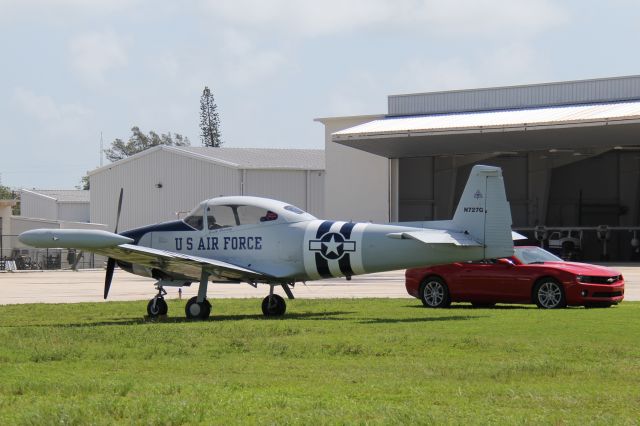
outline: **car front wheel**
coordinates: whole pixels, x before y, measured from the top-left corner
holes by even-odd
[[[534,301],[539,308],[546,309],[557,309],[566,307],[566,302],[563,287],[556,281],[550,278],[546,278],[537,283],[533,291]]]
[[[448,288],[444,280],[438,277],[427,277],[422,283],[420,287],[420,299],[425,307],[436,308],[441,308],[450,306],[451,302]]]

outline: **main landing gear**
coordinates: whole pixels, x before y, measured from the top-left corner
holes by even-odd
[[[286,311],[286,303],[283,297],[274,293],[274,285],[270,285],[270,294],[264,298],[262,302],[262,311],[265,317],[276,317],[283,316]],[[287,295],[288,299],[295,299],[288,284],[282,284],[282,287]]]
[[[212,309],[212,305],[206,298],[209,274],[203,272],[201,278],[197,296],[190,298],[185,307],[185,314],[187,319],[198,320],[206,320],[210,316]],[[294,299],[291,289],[292,284],[284,283],[282,284],[271,284],[269,294],[263,300],[261,305],[264,316],[269,317],[280,317],[284,315],[286,311],[286,303],[283,297],[273,292],[276,285],[281,285],[284,291],[289,299]],[[147,306],[147,313],[150,318],[155,318],[168,313],[168,307],[164,297],[167,293],[161,284],[157,284],[155,288],[159,291],[149,302]]]
[[[206,299],[206,295],[208,284],[208,280],[209,274],[203,271],[201,275],[200,283],[197,296],[190,298],[187,303],[185,309],[186,319],[197,319],[204,320],[210,317],[212,307],[211,303]]]
[[[210,315],[212,307],[211,303],[205,299],[201,302],[198,302],[198,296],[189,299],[185,307],[185,314],[188,319],[199,319],[203,320],[208,318]]]

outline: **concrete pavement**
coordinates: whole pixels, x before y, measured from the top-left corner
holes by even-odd
[[[43,303],[70,303],[103,301],[104,270],[74,271],[50,271],[6,272],[0,273],[0,304]],[[404,288],[404,271],[401,270],[353,277],[350,281],[344,279],[332,279],[310,282],[306,286],[300,283],[296,284],[293,294],[298,298],[410,298]],[[154,285],[155,280],[137,276],[116,269],[108,300],[148,300],[155,294]],[[212,299],[225,298],[263,298],[268,292],[268,286],[261,285],[256,289],[246,284],[209,284],[208,297]],[[640,301],[640,264],[609,264],[609,266],[620,271],[626,278],[625,301]],[[182,298],[187,299],[197,294],[197,283],[192,286],[183,288]],[[169,299],[178,297],[178,288],[167,288]],[[275,291],[284,296],[282,289]]]

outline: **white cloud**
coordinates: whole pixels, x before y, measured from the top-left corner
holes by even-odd
[[[539,83],[546,82],[549,64],[544,59],[544,54],[525,44],[512,43],[489,51],[484,50],[463,56],[454,55],[445,58],[422,57],[409,58],[404,62],[398,64],[397,69],[392,75],[374,70],[353,72],[343,78],[330,93],[328,101],[329,115],[353,115],[382,113],[386,112],[385,101],[388,95],[398,94],[470,89],[474,88]]]
[[[100,85],[104,83],[108,72],[112,70],[125,66],[127,63],[127,56],[123,43],[117,35],[112,31],[96,32],[87,33],[77,36],[70,41],[69,45],[69,49],[71,57],[71,64],[73,68],[85,82],[91,85]]]
[[[226,75],[226,79],[232,83],[241,86],[260,83],[273,76],[286,67],[292,66],[283,51],[268,49],[259,46],[250,39],[240,32],[229,29],[223,32],[223,42],[222,49],[223,53],[219,58],[223,62]]]
[[[12,98],[13,104],[19,108],[24,113],[42,123],[50,123],[57,124],[72,121],[79,121],[91,115],[91,111],[83,106],[78,104],[60,104],[54,101],[51,97],[43,95],[38,95],[27,89],[18,87],[14,89]]]
[[[69,12],[67,11],[99,14],[118,11],[128,8],[137,4],[139,0],[42,0],[0,0],[0,9],[7,15],[18,16],[30,11],[32,15],[37,11],[41,12],[46,11]]]
[[[277,0],[266,2],[259,0],[202,0],[205,7],[212,15],[231,25],[242,26],[247,29],[265,29],[294,36],[314,36],[350,32],[369,27],[407,31],[454,35],[494,36],[509,31],[512,37],[525,36],[538,33],[563,22],[567,19],[567,14],[563,8],[551,0],[449,0],[444,2],[436,0],[327,0],[323,1]]]
[[[361,70],[349,73],[334,89],[329,92],[327,101],[328,110],[320,114],[331,116],[335,116],[346,115],[344,116],[381,113],[385,113],[386,94],[384,87],[381,83],[384,77],[373,73],[374,72]]]

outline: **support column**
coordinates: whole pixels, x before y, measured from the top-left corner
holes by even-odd
[[[399,159],[389,159],[389,222],[399,222]]]
[[[442,220],[451,219],[453,212],[457,173],[457,169],[453,157],[434,157],[434,173],[433,177],[434,187],[434,207],[433,216],[434,220]]]
[[[546,157],[541,159],[541,152],[530,152],[528,155],[528,199],[527,220],[529,226],[544,225],[546,224],[550,182],[551,182],[551,167]]]
[[[627,207],[628,210],[626,214],[620,216],[620,226],[638,226],[640,222],[640,159],[636,153],[620,153],[619,186],[619,192],[620,196],[619,203],[623,206]]]

